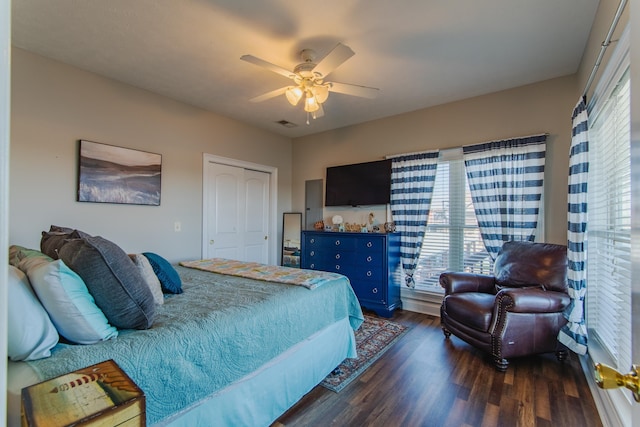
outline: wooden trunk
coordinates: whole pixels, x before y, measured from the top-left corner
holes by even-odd
[[[104,427],[123,426],[146,426],[145,405],[145,396],[141,390],[121,369],[113,360],[108,360],[23,389],[22,394],[22,426],[37,427],[88,426]]]

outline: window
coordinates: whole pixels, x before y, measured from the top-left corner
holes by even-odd
[[[595,341],[612,360],[607,362],[622,372],[627,372],[631,362],[631,245],[631,175],[630,152],[630,82],[628,61],[623,58],[617,62],[618,70],[609,75],[597,89],[589,109],[589,165],[588,188],[587,273],[586,318],[590,339]]]
[[[443,271],[450,270],[490,274],[492,270],[491,260],[485,249],[476,219],[467,182],[461,149],[441,150],[438,163],[427,228],[424,237],[420,255],[414,276],[416,283],[416,290],[421,290],[442,292],[439,282],[439,276]]]

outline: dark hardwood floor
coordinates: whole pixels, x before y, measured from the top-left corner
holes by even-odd
[[[506,373],[496,372],[490,358],[456,337],[446,340],[440,328],[439,318],[407,311],[398,310],[391,320],[409,326],[411,330],[357,379],[337,394],[318,385],[272,425],[275,426],[407,426],[539,426],[598,426],[602,425],[577,356],[572,353],[564,363],[558,362],[553,354],[530,357],[512,360]]]

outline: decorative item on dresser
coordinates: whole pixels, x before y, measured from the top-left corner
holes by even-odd
[[[301,264],[302,268],[340,273],[348,277],[361,306],[371,310],[383,317],[391,317],[395,308],[401,308],[402,304],[400,297],[400,233],[365,233],[302,231],[302,257]]]

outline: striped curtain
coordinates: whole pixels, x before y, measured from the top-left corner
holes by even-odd
[[[574,109],[572,116],[572,138],[569,163],[568,200],[568,281],[571,304],[565,311],[564,315],[568,322],[561,330],[558,337],[559,341],[573,351],[579,354],[585,354],[587,350],[587,332],[584,315],[584,302],[586,291],[586,240],[585,236],[587,225],[587,178],[589,166],[588,157],[588,118],[585,102],[582,97]]]
[[[494,261],[503,243],[507,241],[534,241],[543,187],[546,143],[546,134],[529,137],[491,142],[463,147],[463,155],[468,182],[476,216],[486,250]]]
[[[438,151],[423,153],[406,155],[392,158],[391,209],[392,217],[397,231],[401,233],[401,260],[403,269],[405,273],[405,282],[408,287],[415,288],[413,275],[417,264],[428,219],[438,159]]]

